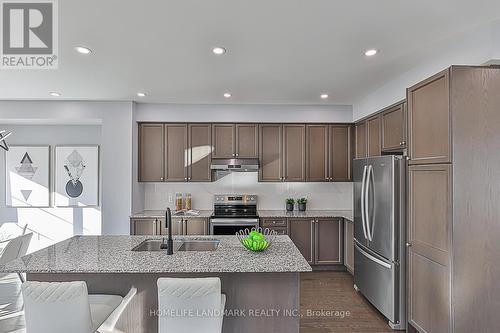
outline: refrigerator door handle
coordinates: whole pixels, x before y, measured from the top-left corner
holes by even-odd
[[[365,190],[364,195],[364,201],[365,221],[367,232],[369,242],[370,241],[372,241],[372,236],[370,228],[370,224],[369,207],[369,198],[370,180],[372,179],[373,173],[373,168],[371,164],[370,166],[369,164],[367,173]]]
[[[354,244],[357,250],[367,258],[372,261],[386,268],[391,269],[392,269],[392,265],[377,258],[373,256],[365,251],[355,242],[355,244]]]
[[[363,172],[363,176],[361,186],[361,211],[362,223],[363,231],[365,239],[368,239],[366,224],[365,213],[365,187],[367,172],[367,167],[365,164]]]

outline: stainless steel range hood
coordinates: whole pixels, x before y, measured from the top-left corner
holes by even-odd
[[[214,171],[240,172],[257,172],[259,168],[259,159],[240,158],[242,159],[212,159],[211,169]]]

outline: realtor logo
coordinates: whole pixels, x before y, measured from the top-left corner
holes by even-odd
[[[40,1],[36,0],[28,2],[3,0],[1,3],[1,57],[0,68],[5,69],[56,69],[58,65],[57,47],[58,42],[57,27],[57,3],[53,0]]]

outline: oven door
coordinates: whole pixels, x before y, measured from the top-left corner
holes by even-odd
[[[250,229],[254,227],[256,228],[259,227],[259,219],[253,218],[210,218],[210,235],[235,235],[238,231],[243,230],[247,228]]]

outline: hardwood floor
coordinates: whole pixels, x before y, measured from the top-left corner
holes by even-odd
[[[346,272],[314,272],[301,275],[301,333],[345,333],[349,332],[372,333],[393,332],[388,326],[386,321],[364,298],[354,291],[352,276]],[[0,332],[19,333],[24,333],[24,316],[20,292],[20,282],[15,274],[0,276]]]
[[[402,332],[400,331],[392,331],[383,317],[360,295],[353,289],[353,278],[348,272],[313,272],[309,273],[301,274],[301,314],[300,333],[335,333],[354,332],[363,333]]]

